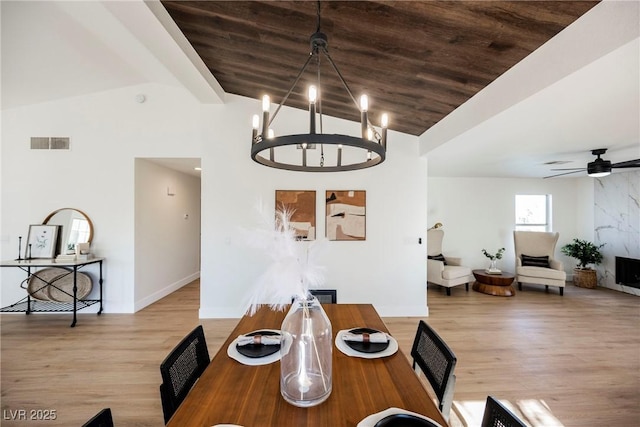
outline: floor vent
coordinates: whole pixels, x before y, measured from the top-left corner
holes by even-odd
[[[69,150],[70,146],[70,137],[30,137],[30,145],[31,149],[36,149]]]

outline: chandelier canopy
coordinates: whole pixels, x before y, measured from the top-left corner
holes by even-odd
[[[311,52],[287,93],[273,115],[270,115],[271,101],[268,95],[264,96],[262,101],[262,119],[257,115],[253,115],[253,125],[251,145],[251,156],[253,160],[262,165],[285,170],[308,172],[330,172],[349,171],[367,168],[380,164],[385,160],[386,154],[388,115],[384,113],[381,118],[381,126],[379,131],[370,123],[368,115],[368,95],[361,95],[359,104],[328,52],[328,40],[326,35],[320,31],[320,5],[318,0],[317,5],[317,29],[310,39]],[[325,57],[337,75],[343,86],[359,111],[361,119],[360,133],[355,136],[323,133],[321,75],[321,57]],[[274,119],[295,88],[303,73],[313,61],[317,67],[315,84],[308,87],[309,115],[309,132],[304,134],[276,135],[271,128]],[[313,159],[308,159],[309,150],[317,150]]]

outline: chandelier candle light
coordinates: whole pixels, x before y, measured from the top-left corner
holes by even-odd
[[[383,162],[386,157],[387,131],[389,119],[387,114],[382,114],[380,132],[371,124],[368,117],[369,101],[367,95],[362,95],[358,104],[342,75],[328,53],[328,37],[320,31],[320,5],[318,0],[317,7],[318,22],[316,31],[310,38],[311,52],[287,93],[271,117],[270,113],[271,99],[265,94],[262,100],[262,119],[257,115],[253,115],[251,149],[251,156],[253,160],[262,165],[285,170],[309,172],[333,172],[357,170],[374,166]],[[339,134],[323,134],[321,75],[321,55],[327,58],[342,84],[360,112],[361,124],[361,131],[358,137]],[[293,91],[304,72],[313,59],[316,64],[316,83],[308,87],[309,117],[309,133],[276,136],[270,126],[278,113]],[[308,157],[308,150],[315,150],[317,144],[320,148],[320,155],[316,164],[310,164]],[[335,161],[326,159],[324,150],[330,151],[335,151]],[[292,154],[291,146],[301,151],[301,155]],[[316,126],[319,118],[319,132]]]

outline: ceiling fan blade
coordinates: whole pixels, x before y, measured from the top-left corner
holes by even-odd
[[[586,169],[579,169],[581,170],[576,170],[568,172],[558,174],[554,175],[548,176],[543,177],[543,179],[551,178],[566,175],[586,171]]]
[[[549,170],[554,171],[571,171],[569,170],[578,171],[583,171],[587,169],[585,168],[554,168]]]
[[[629,168],[640,167],[640,159],[636,159],[634,160],[619,162],[611,165],[612,168]]]

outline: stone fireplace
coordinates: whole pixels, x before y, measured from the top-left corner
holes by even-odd
[[[598,274],[598,285],[628,293],[640,296],[640,287],[631,275],[637,274],[640,261],[640,171],[630,171],[632,172],[615,173],[603,178],[594,179],[594,195],[595,209],[594,214],[595,236],[595,245],[606,244],[601,250],[604,258],[602,263],[596,266]]]

